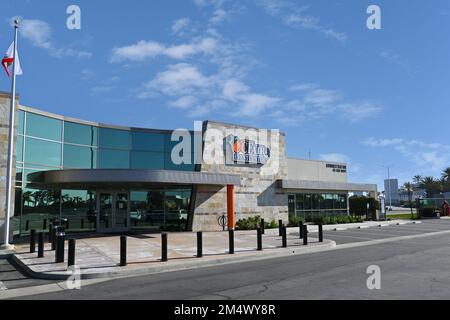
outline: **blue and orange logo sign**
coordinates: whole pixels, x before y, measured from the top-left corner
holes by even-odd
[[[267,163],[270,158],[270,150],[266,145],[259,144],[252,140],[246,139],[239,139],[239,137],[232,135],[227,137],[228,146],[231,146],[232,163],[233,162],[237,164],[241,163],[246,164],[258,164],[262,165]],[[230,158],[228,151],[227,153],[227,157]]]

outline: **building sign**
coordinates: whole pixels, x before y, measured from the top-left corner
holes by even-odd
[[[226,151],[227,163],[242,164],[246,164],[263,165],[267,163],[271,156],[270,150],[266,145],[259,144],[252,140],[246,139],[241,139],[238,137],[233,135],[229,135],[226,139]]]

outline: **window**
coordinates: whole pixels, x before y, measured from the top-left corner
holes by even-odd
[[[19,166],[17,166],[16,169],[16,179],[15,177],[16,182],[16,186],[20,186],[23,178],[23,167]]]
[[[24,111],[20,110],[19,110],[17,114],[17,134],[22,135],[24,134]]]
[[[52,167],[61,167],[61,144],[59,143],[36,139],[30,138],[26,138],[25,159],[25,163],[31,164],[35,164]]]
[[[45,139],[57,141],[61,141],[62,121],[47,117],[31,113],[27,113],[26,124],[26,135]]]
[[[296,197],[296,210],[304,210],[304,194],[297,194]]]
[[[39,230],[44,230],[44,220],[47,220],[47,227],[48,225],[49,218],[54,217],[59,217],[59,206],[60,193],[54,191],[42,189],[33,189],[25,188],[22,193],[23,205],[23,212],[20,225],[21,235],[28,234],[30,230],[34,229]]]
[[[131,205],[130,220],[132,229],[157,229],[184,230],[187,224],[191,195],[191,189],[154,190],[140,191],[132,191],[130,195],[131,197]]]
[[[132,150],[137,151],[147,151],[164,152],[164,134],[151,133],[139,132],[132,132],[131,134],[132,146]]]
[[[164,153],[150,152],[132,152],[131,157],[131,169],[143,169],[164,170]]]
[[[104,128],[100,128],[99,137],[99,144],[101,148],[122,149],[129,149],[130,139],[130,135],[128,131]]]
[[[62,207],[62,218],[68,219],[70,232],[86,231],[95,231],[96,219],[96,191],[80,190],[61,190]]]
[[[24,142],[23,136],[18,135],[17,137],[16,148],[16,161],[19,162],[23,162],[23,140]]]
[[[130,167],[129,151],[114,150],[106,149],[99,149],[99,168],[104,169],[129,169]]]
[[[182,171],[195,171],[195,164],[193,163],[194,159],[194,154],[191,153],[189,158],[190,162],[186,164],[184,163],[178,165],[173,162],[171,153],[166,153],[165,156],[165,170]]]
[[[65,143],[69,143],[76,144],[91,146],[97,146],[97,139],[98,129],[95,127],[73,123],[71,122],[65,122],[64,127],[64,139]]]
[[[88,147],[70,145],[64,144],[64,168],[79,169],[93,169],[97,168],[97,149]]]

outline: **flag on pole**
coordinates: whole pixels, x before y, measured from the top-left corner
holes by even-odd
[[[7,73],[8,77],[11,77],[11,67],[14,61],[14,53],[13,55],[14,47],[14,43],[12,43],[6,53],[3,59],[2,60],[2,65]],[[16,63],[14,63],[15,67],[15,71],[16,75],[22,75],[24,71],[22,71],[18,54],[16,49],[15,59],[16,57]]]

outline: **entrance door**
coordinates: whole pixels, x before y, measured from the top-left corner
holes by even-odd
[[[98,200],[97,231],[105,233],[114,232],[124,232],[129,230],[129,196],[127,192],[118,192],[102,191],[98,193]]]

